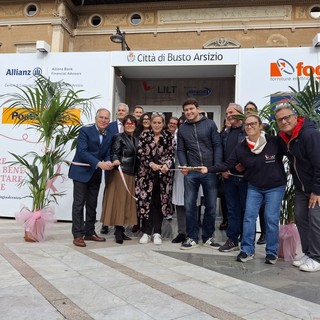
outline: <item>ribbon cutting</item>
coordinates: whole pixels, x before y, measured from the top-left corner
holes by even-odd
[[[129,189],[125,180],[125,178],[123,174],[123,172],[120,165],[118,167],[119,172],[125,187],[127,191],[130,195],[133,198],[137,201],[139,199],[137,198],[131,194],[130,190]]]

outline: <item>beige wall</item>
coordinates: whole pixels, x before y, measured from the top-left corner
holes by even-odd
[[[59,51],[85,51],[120,50],[120,45],[110,42],[110,35],[114,33],[115,28],[118,24],[121,30],[127,32],[127,41],[132,50],[191,49],[198,49],[215,40],[223,38],[236,42],[241,48],[254,47],[280,47],[311,46],[313,37],[318,33],[320,25],[319,21],[310,17],[309,11],[314,1],[305,0],[302,4],[298,1],[233,1],[234,6],[222,1],[189,1],[159,2],[144,4],[82,6],[74,7],[70,0],[44,0],[38,1],[14,0],[6,1],[0,3],[0,53],[16,52],[16,43],[33,42],[37,40],[44,40]],[[25,13],[25,7],[32,2],[38,5],[39,10],[35,16],[29,18]],[[142,23],[134,27],[130,22],[130,15],[138,12],[142,18]],[[91,17],[98,14],[102,17],[101,25],[94,27],[90,24]],[[63,31],[58,33],[61,38],[57,39],[57,33],[53,37],[54,27],[60,26]],[[57,47],[57,41],[63,43]]]
[[[319,32],[320,20],[311,18],[309,11],[314,4],[312,0],[298,1],[283,1],[279,0],[259,1],[236,0],[232,1],[207,0],[160,2],[137,4],[127,4],[88,6],[73,6],[71,0],[1,0],[0,8],[0,53],[15,53],[19,46],[31,46],[35,50],[36,40],[44,40],[50,44],[52,52],[116,51],[121,49],[121,45],[111,42],[110,38],[118,25],[126,34],[126,39],[131,50],[175,50],[182,49],[221,48],[288,47],[311,46],[313,37]],[[199,87],[208,85],[213,88],[213,93],[207,97],[199,97],[200,104],[222,105],[222,116],[228,103],[234,99],[235,91],[234,78],[222,79],[213,78],[204,80],[197,79],[185,80],[177,79],[155,80],[154,86],[173,85],[180,87],[195,86]],[[127,79],[127,103],[131,106],[138,104],[160,104],[159,95],[147,96],[141,89],[141,82],[137,80]],[[180,105],[186,97],[184,90],[180,90],[176,95],[166,95],[172,104]],[[38,6],[38,12],[32,17],[26,16],[25,7],[32,2]],[[141,24],[135,26],[130,23],[130,16],[134,13],[139,13],[142,18]],[[90,22],[93,15],[101,16],[101,24],[93,27]]]

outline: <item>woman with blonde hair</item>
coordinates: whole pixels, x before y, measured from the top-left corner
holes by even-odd
[[[174,137],[171,133],[164,129],[165,123],[163,115],[159,113],[153,113],[151,117],[151,130],[143,132],[140,137],[138,150],[139,168],[137,176],[136,185],[137,206],[138,214],[142,221],[142,229],[143,235],[139,242],[142,244],[148,243],[153,233],[153,243],[158,245],[162,243],[161,232],[161,228],[163,217],[169,216],[173,214],[172,196],[173,172],[168,169],[173,165],[175,150],[175,142]]]

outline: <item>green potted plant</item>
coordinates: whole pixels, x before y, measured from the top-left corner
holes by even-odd
[[[91,114],[92,101],[98,97],[82,98],[80,96],[83,90],[74,91],[72,86],[62,81],[54,82],[43,76],[39,76],[35,81],[34,85],[17,87],[17,92],[4,95],[7,100],[3,103],[7,108],[7,113],[18,112],[20,116],[15,125],[19,126],[25,124],[28,130],[33,130],[38,136],[37,144],[41,145],[41,152],[30,151],[23,155],[10,152],[14,160],[9,162],[11,166],[22,166],[25,171],[25,177],[18,186],[27,185],[32,199],[32,209],[24,208],[16,215],[16,220],[24,224],[26,233],[25,237],[26,241],[40,241],[44,239],[45,225],[54,221],[54,210],[50,204],[57,203],[59,197],[63,196],[65,192],[57,192],[52,186],[52,182],[61,174],[59,169],[62,164],[68,164],[66,157],[76,147],[76,139],[81,126],[80,113],[88,118]]]

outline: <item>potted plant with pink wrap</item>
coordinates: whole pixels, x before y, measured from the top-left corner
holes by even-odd
[[[13,112],[18,112],[21,116],[14,125],[19,126],[25,124],[28,130],[33,130],[38,138],[37,144],[41,147],[41,152],[30,151],[22,155],[10,152],[14,160],[9,162],[11,166],[20,166],[24,168],[25,177],[17,186],[27,185],[30,192],[28,196],[32,198],[32,209],[24,207],[16,214],[16,220],[25,226],[25,241],[44,241],[44,233],[46,228],[55,221],[53,203],[58,203],[58,198],[64,195],[64,192],[58,192],[53,186],[53,181],[62,175],[60,169],[63,164],[69,165],[66,157],[75,147],[79,129],[82,125],[79,114],[83,114],[88,118],[91,113],[92,101],[98,97],[84,98],[79,97],[84,90],[74,91],[72,86],[62,81],[54,82],[45,77],[41,76],[35,79],[34,85],[17,87],[17,92],[4,95],[7,100],[2,104],[7,107],[6,114],[10,115]]]

